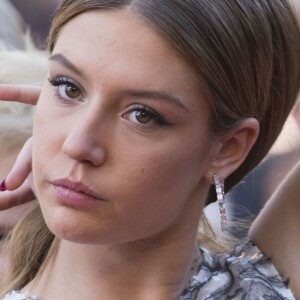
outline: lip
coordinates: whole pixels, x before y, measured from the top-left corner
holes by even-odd
[[[54,189],[56,196],[63,202],[70,205],[75,206],[80,206],[87,205],[93,202],[98,201],[105,201],[101,196],[97,194],[86,186],[80,182],[77,182],[66,178],[52,181],[51,183]]]

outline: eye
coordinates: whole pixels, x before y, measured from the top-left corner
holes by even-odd
[[[135,105],[135,106],[131,108],[124,115],[123,113],[123,118],[124,118],[131,122],[136,124],[137,125],[145,127],[152,127],[156,125],[159,126],[167,125],[168,124],[162,116],[158,113],[149,107],[148,106],[140,105]]]
[[[64,101],[77,100],[81,101],[83,100],[83,96],[81,90],[77,87],[76,83],[71,80],[70,78],[66,77],[55,77],[51,79],[49,79],[50,84],[55,87],[56,87],[56,96],[60,99]]]
[[[152,118],[152,116],[149,112],[143,111],[136,111],[131,114],[135,115],[133,116],[135,120],[142,124],[146,124],[150,122],[151,122]]]
[[[63,84],[58,87],[58,90],[60,94],[63,98],[68,98],[75,99],[80,96],[81,92],[80,94],[79,88],[78,90],[74,85],[70,84]]]

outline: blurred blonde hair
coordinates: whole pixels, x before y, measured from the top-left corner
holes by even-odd
[[[37,50],[34,46],[28,33],[24,37],[26,49],[24,50],[10,49],[7,45],[6,41],[0,40],[0,84],[26,84],[41,85],[46,76],[47,68],[47,55],[45,51]],[[1,143],[11,141],[17,142],[18,140],[21,143],[31,135],[33,114],[34,108],[32,106],[15,102],[6,102],[0,101],[0,139]]]
[[[0,84],[26,84],[41,85],[46,75],[47,69],[47,55],[45,51],[41,51],[36,48],[33,43],[29,32],[26,28],[25,24],[21,16],[11,3],[6,0],[1,0],[0,13]],[[12,142],[19,145],[31,135],[32,127],[33,107],[18,103],[7,103],[0,100],[0,142],[5,143]]]
[[[11,49],[25,49],[25,39],[24,34],[25,24],[21,16],[17,10],[12,3],[8,0],[1,0],[0,13],[0,40],[4,41],[7,47]]]

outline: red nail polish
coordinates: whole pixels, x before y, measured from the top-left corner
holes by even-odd
[[[0,192],[5,191],[7,190],[5,182],[5,180],[3,180],[0,185]]]

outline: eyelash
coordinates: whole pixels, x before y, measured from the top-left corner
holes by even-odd
[[[140,104],[134,104],[129,110],[122,115],[123,116],[127,116],[131,113],[135,112],[139,112],[146,113],[150,115],[154,123],[154,125],[153,124],[151,125],[148,124],[144,125],[141,123],[135,123],[137,126],[145,128],[144,127],[148,128],[156,125],[161,126],[169,125],[169,123],[158,113],[154,110],[148,106]]]
[[[65,85],[71,86],[71,87],[76,89],[80,92],[81,96],[82,94],[81,90],[73,80],[68,77],[64,76],[55,76],[57,77],[49,78],[48,79],[49,83],[54,87],[56,88],[55,91],[55,96],[60,100],[64,102],[69,101],[75,100],[79,101],[78,100],[74,98],[74,99],[71,98],[67,99],[63,97],[62,96],[59,91],[59,87]],[[82,99],[81,100],[82,102]]]
[[[144,125],[141,123],[131,121],[135,124],[135,125],[144,128],[150,129],[150,128],[156,126],[154,125],[161,126],[170,125],[160,114],[148,106],[140,104],[134,104],[128,111],[122,114],[122,117],[128,117],[125,119],[128,119],[129,114],[132,113],[136,112],[147,113],[151,118],[152,122],[154,122],[154,124],[148,124]],[[79,91],[81,95],[83,94],[81,90],[73,80],[68,77],[64,76],[57,76],[52,78],[48,78],[49,83],[54,87],[55,87],[55,96],[60,100],[64,102],[75,100],[76,101],[82,101],[82,98],[81,100],[73,99],[72,98],[66,99],[61,95],[59,91],[59,87],[65,85],[71,86]]]

